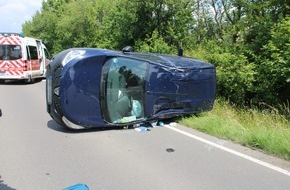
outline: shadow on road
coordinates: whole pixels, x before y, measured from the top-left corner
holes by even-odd
[[[25,80],[6,80],[6,82],[4,83],[0,83],[0,85],[9,85],[13,86],[24,85],[30,85],[38,83],[42,81],[44,79],[40,78],[35,79],[32,83],[30,83],[25,82]]]
[[[1,174],[0,177],[0,190],[17,190],[13,188],[12,188],[5,184],[3,180],[1,180]]]
[[[78,129],[70,129],[66,127],[62,126],[55,121],[53,120],[51,120],[47,122],[47,127],[58,132],[74,134],[72,133],[84,133],[97,132],[113,130],[122,130],[133,129],[133,126],[130,126],[126,128],[122,127],[115,126],[109,127],[100,127],[96,128]],[[180,118],[181,117],[174,117],[176,118],[165,119],[161,121],[165,124],[168,124],[173,122],[177,122]]]
[[[85,133],[96,132],[112,130],[121,130],[124,128],[116,127],[110,127],[96,128],[82,129],[76,130],[67,128],[58,124],[58,123],[53,120],[51,120],[47,122],[47,127],[58,132],[67,133],[73,134],[74,133]]]

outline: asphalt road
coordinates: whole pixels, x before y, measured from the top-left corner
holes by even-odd
[[[212,137],[173,123],[162,127],[153,128],[146,132],[138,132],[134,130],[91,130],[75,132],[65,129],[54,122],[46,112],[45,101],[45,81],[33,84],[12,83],[0,86],[0,106],[3,114],[0,118],[0,190],[59,190],[78,183],[84,183],[92,190],[190,190],[254,190],[290,190],[290,163],[263,154],[223,140]]]

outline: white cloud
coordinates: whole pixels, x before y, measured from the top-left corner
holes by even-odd
[[[31,20],[32,16],[36,13],[37,10],[40,10],[42,4],[42,0],[5,0],[0,2],[0,16],[1,14],[0,21],[0,32],[21,32],[22,26],[22,24],[26,21]]]

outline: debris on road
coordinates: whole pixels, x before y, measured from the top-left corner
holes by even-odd
[[[135,127],[134,125],[134,129],[139,132],[143,132],[150,131],[149,127],[150,128],[161,127],[165,124],[161,121],[155,121],[151,122],[148,122],[136,125]]]
[[[141,126],[134,129],[139,132],[143,132],[150,131],[147,127],[143,126]]]
[[[88,186],[84,184],[79,183],[79,184],[74,185],[66,188],[62,190],[89,190]]]

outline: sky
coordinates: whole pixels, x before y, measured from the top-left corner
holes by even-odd
[[[41,9],[42,3],[43,0],[0,0],[0,33],[3,32],[15,32],[20,33],[22,30],[22,24],[32,19],[32,17],[36,12],[36,11]]]

